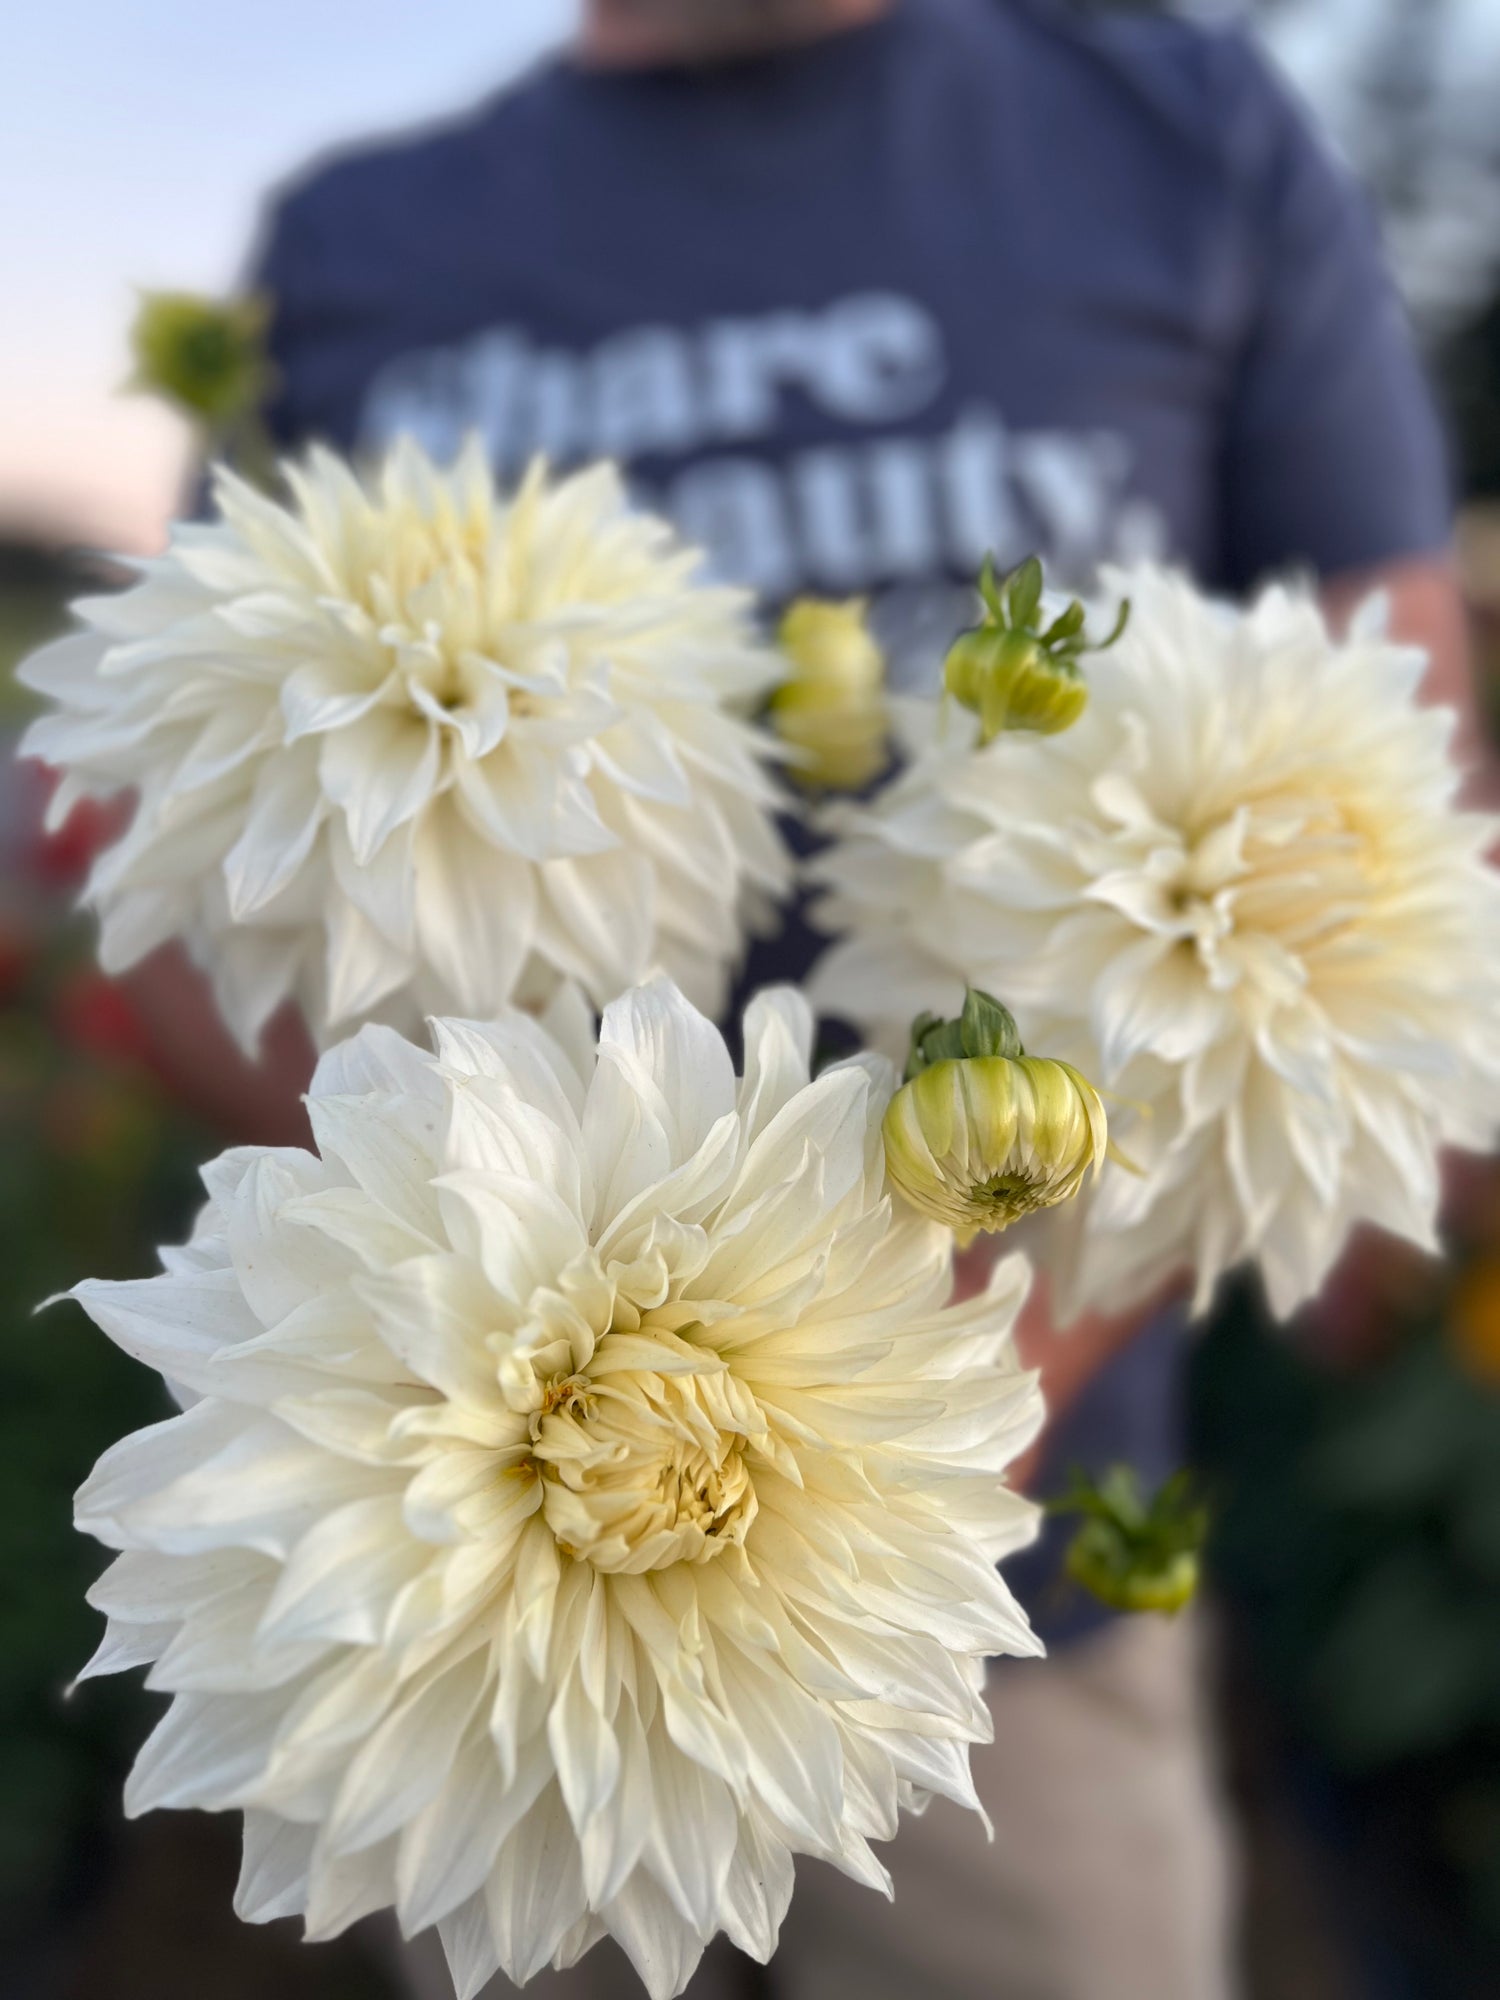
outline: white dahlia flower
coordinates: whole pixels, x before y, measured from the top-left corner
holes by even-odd
[[[1424,656],[1388,641],[1379,604],[1367,605],[1345,641],[1335,643],[1311,599],[1275,588],[1243,613],[1205,599],[1179,577],[1147,569],[1106,579],[1134,605],[1125,638],[1084,663],[1091,696],[1081,720],[1058,737],[1006,734],[976,750],[972,719],[950,710],[910,769],[870,810],[844,813],[842,838],[815,868],[827,890],[819,921],[842,938],[814,973],[815,1001],[897,1045],[918,1009],[949,1010],[967,980],[1004,998],[1029,1044],[1070,1061],[1110,1092],[1110,1131],[1140,1174],[1107,1166],[1096,1189],[1046,1222],[1042,1254],[1056,1267],[1066,1307],[1123,1305],[1190,1266],[1200,1308],[1223,1270],[1253,1258],[1281,1316],[1317,1291],[1353,1225],[1365,1219],[1431,1247],[1442,1144],[1487,1145],[1500,1119],[1500,883],[1485,859],[1500,822],[1456,810],[1449,713],[1416,704]]]
[[[612,466],[551,482],[539,467],[505,500],[475,446],[443,473],[405,441],[367,483],[326,450],[284,470],[291,500],[281,506],[223,470],[215,476],[216,522],[177,527],[165,556],[142,564],[133,588],[79,605],[85,627],[35,655],[20,677],[56,703],[22,745],[66,774],[52,808],[58,819],[81,797],[134,788],[139,800],[129,831],[100,860],[90,885],[106,969],[121,970],[175,935],[212,976],[221,1010],[247,1047],[280,1001],[294,995],[319,1040],[367,1017],[414,1029],[426,1011],[490,1012],[513,998],[534,1003],[571,977],[599,1004],[658,967],[714,1012],[742,943],[746,898],[784,883],[762,735],[744,720],[782,671],[749,627],[743,595],[696,581],[697,558],[658,519],[630,509]]]
[[[83,1284],[75,1295],[119,1346],[166,1374],[189,1406],[108,1452],[78,1495],[78,1524],[122,1553],[92,1592],[111,1622],[93,1671],[152,1662],[149,1684],[175,1696],[129,1779],[126,1808],[244,1809],[246,1854],[236,1907],[253,1921],[300,1911],[316,1937],[390,1904],[409,1933],[436,1922],[462,1996],[502,1967],[516,1981],[614,1934],[655,1996],[677,1993],[716,1930],[762,1960],[773,1951],[798,1852],[822,1857],[874,1887],[888,1879],[867,1843],[894,1835],[898,1810],[937,1792],[973,1806],[967,1748],[990,1731],[980,1691],[984,1656],[1040,1650],[993,1564],[1032,1536],[1036,1509],[1003,1486],[1006,1467],[1038,1429],[1040,1402],[1008,1339],[1028,1270],[1010,1258],[981,1299],[949,1307],[951,1236],[887,1194],[879,1123],[894,1080],[874,1058],[809,1075],[810,1013],[789,991],[764,994],[747,1013],[742,1082],[712,1025],[662,980],[611,1005],[598,1041],[566,988],[546,1017],[435,1023],[435,1057],[377,1025],[323,1057],[308,1104],[320,1151],[240,1149],[206,1170],[210,1202],[191,1241],[145,1282]]]

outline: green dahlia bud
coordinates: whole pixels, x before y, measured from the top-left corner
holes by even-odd
[[[1070,1491],[1049,1507],[1050,1512],[1085,1516],[1064,1558],[1067,1574],[1094,1597],[1116,1611],[1175,1614],[1194,1598],[1199,1584],[1201,1552],[1207,1529],[1207,1510],[1193,1495],[1190,1475],[1181,1471],[1168,1480],[1149,1503],[1145,1500],[1135,1468],[1117,1464],[1096,1482],[1075,1471]]]
[[[1085,609],[1076,599],[1051,623],[1042,623],[1043,570],[1037,558],[1031,558],[999,580],[987,560],[979,583],[986,615],[979,625],[960,635],[946,656],[944,675],[946,691],[981,718],[981,740],[986,743],[1005,730],[1023,729],[1048,735],[1070,727],[1084,711],[1089,695],[1077,663],[1084,651],[1103,651],[1124,631],[1130,606],[1122,605],[1113,630],[1102,642],[1091,642],[1084,633]]]
[[[923,1015],[914,1025],[906,1080],[886,1111],[883,1128],[887,1170],[892,1182],[915,1208],[951,1227],[962,1245],[979,1233],[1000,1231],[1027,1214],[1073,1197],[1090,1169],[1097,1170],[1107,1147],[1107,1122],[1100,1096],[1079,1072],[1066,1063],[1026,1056],[1009,1012],[990,996],[970,989],[960,1019],[949,1022]]]
[[[779,627],[778,642],[792,670],[770,700],[770,714],[777,733],[798,753],[791,770],[806,785],[833,790],[859,790],[881,773],[887,761],[887,720],[883,693],[885,670],[884,655],[867,627],[865,600],[836,602],[801,597],[788,608]]]
[[[254,412],[266,392],[271,374],[264,341],[270,314],[269,302],[259,296],[225,301],[185,293],[143,292],[131,335],[135,369],[130,386],[157,393],[212,429],[227,429]]]

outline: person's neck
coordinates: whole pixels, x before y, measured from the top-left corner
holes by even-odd
[[[669,0],[642,0],[642,4],[627,5],[618,0],[595,0],[586,10],[576,49],[588,66],[620,68],[707,64],[771,52],[826,39],[868,24],[893,11],[899,0],[777,0],[768,7],[763,0],[720,0],[711,13],[699,6],[676,4]]]

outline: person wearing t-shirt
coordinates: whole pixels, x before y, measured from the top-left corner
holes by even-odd
[[[1466,696],[1443,451],[1364,206],[1245,36],[1234,28],[1044,0],[586,0],[577,44],[452,124],[345,153],[298,180],[271,212],[255,282],[274,298],[275,437],[374,453],[405,432],[444,458],[476,431],[505,481],[541,451],[560,467],[606,454],[729,575],[775,604],[798,593],[868,594],[899,685],[934,688],[943,647],[970,614],[976,567],[1041,552],[1057,582],[1084,585],[1101,560],[1159,554],[1230,593],[1288,566],[1316,571],[1339,610],[1377,582],[1390,590],[1397,628],[1431,646],[1435,695]],[[889,1849],[895,1905],[805,1862],[779,1954],[763,1975],[718,1946],[689,1991],[823,2000],[995,1995],[1030,2000],[1217,2000],[1232,1990],[1229,1864],[1198,1724],[1192,1621],[1114,1620],[1063,1588],[1047,1540],[1006,1572],[1052,1648],[1048,1662],[1001,1662],[990,1678],[996,1740],[974,1763],[996,1838],[940,1800]],[[1180,1461],[1175,1402],[1180,1320],[1092,1321],[1055,1340],[1040,1301],[1022,1331],[1054,1411],[1035,1490],[1073,1465],[1129,1460],[1154,1480]],[[532,1990],[585,1997],[633,1990],[624,1962],[608,1945]],[[747,978],[802,977],[816,942],[793,920]]]

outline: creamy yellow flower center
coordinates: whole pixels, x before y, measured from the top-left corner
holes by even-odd
[[[757,1507],[741,1434],[725,1427],[724,1377],[718,1373],[674,1375],[612,1369],[608,1335],[597,1350],[595,1372],[559,1376],[546,1384],[540,1408],[531,1415],[532,1463],[542,1480],[543,1514],[565,1552],[604,1571],[645,1572],[683,1561],[700,1562],[743,1540]]]
[[[1386,869],[1370,820],[1352,800],[1287,792],[1264,795],[1184,829],[1179,849],[1162,852],[1146,865],[1159,878],[1167,912],[1184,933],[1184,942],[1210,966],[1229,937],[1253,934],[1302,959],[1339,940],[1368,916]]]
[[[413,725],[425,731],[435,710],[460,715],[494,694],[494,684],[479,662],[493,654],[493,586],[488,573],[495,560],[493,520],[485,510],[463,513],[445,507],[429,520],[410,514],[386,520],[386,531],[352,564],[346,582],[350,601],[378,630],[388,661],[398,667],[397,687],[386,699],[404,704]],[[529,706],[523,693],[512,686],[506,689],[506,707],[513,715]]]

